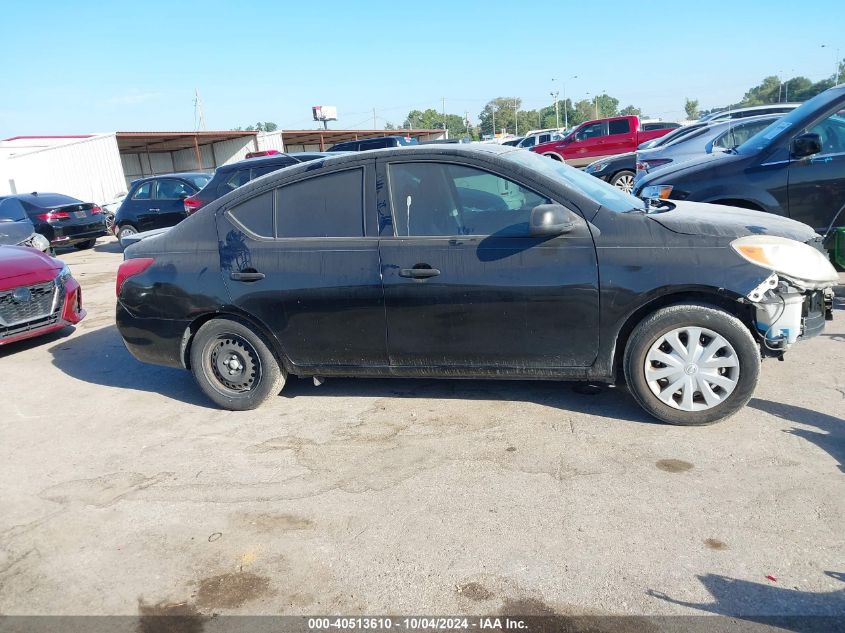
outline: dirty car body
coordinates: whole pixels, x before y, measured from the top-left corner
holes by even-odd
[[[695,203],[677,203],[654,208],[582,172],[523,150],[501,145],[406,147],[344,156],[290,167],[238,188],[162,235],[129,247],[118,275],[117,325],[130,352],[144,362],[191,369],[204,392],[221,407],[250,409],[280,389],[287,375],[495,378],[616,381],[624,375],[641,405],[658,418],[678,424],[706,424],[729,415],[751,397],[761,353],[780,354],[798,339],[817,334],[825,317],[826,280],[793,286],[770,267],[750,261],[731,242],[776,237],[801,250],[819,237],[806,225],[765,214],[703,216]],[[713,373],[712,386],[694,392],[698,378],[680,377],[675,392],[665,376],[684,357],[700,353],[699,343],[713,353],[725,341],[724,351],[701,362],[701,373]],[[800,294],[800,322],[781,327],[763,305],[775,301],[783,282]],[[661,365],[661,337],[684,348]],[[694,358],[680,370],[699,371]]]

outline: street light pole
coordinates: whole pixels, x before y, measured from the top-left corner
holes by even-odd
[[[555,107],[556,123],[556,127],[559,128],[559,107],[558,94],[560,94],[556,91],[549,94],[554,98]]]
[[[566,97],[566,80],[563,83],[563,92],[564,112],[564,116],[565,120],[564,124],[564,128],[568,130],[568,109]],[[575,75],[571,77],[570,76],[569,80],[576,79],[579,77]]]

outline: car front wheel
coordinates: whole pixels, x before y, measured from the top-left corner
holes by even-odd
[[[658,420],[677,425],[705,425],[727,418],[743,407],[752,396],[759,376],[760,350],[748,328],[736,317],[718,308],[697,304],[682,304],[659,309],[645,319],[633,330],[625,350],[624,371],[629,390],[641,406]]]
[[[197,332],[191,344],[190,355],[191,372],[203,393],[217,405],[228,410],[250,410],[256,408],[269,398],[278,394],[285,384],[285,373],[264,338],[250,327],[233,319],[219,318],[205,323]]]

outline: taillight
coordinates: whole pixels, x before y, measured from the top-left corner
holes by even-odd
[[[35,215],[41,221],[51,222],[70,218],[70,214],[68,212],[60,211],[49,211],[49,212]]]
[[[184,208],[187,215],[190,215],[194,213],[203,206],[204,202],[195,196],[189,196],[183,200]]]
[[[101,214],[102,210],[100,206],[95,206],[90,209],[91,216],[92,215]]]
[[[116,296],[119,296],[120,292],[125,281],[129,278],[143,272],[155,262],[154,258],[136,258],[124,261],[118,268],[116,280]]]
[[[637,163],[637,169],[641,171],[647,171],[672,162],[672,159],[653,159],[649,160],[643,161]]]

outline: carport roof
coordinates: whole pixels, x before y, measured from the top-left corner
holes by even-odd
[[[258,133],[254,131],[212,131],[178,132],[156,131],[152,132],[116,132],[116,139],[120,152],[145,151],[164,152],[195,148],[196,145],[204,145],[237,138],[254,138]]]
[[[337,143],[355,140],[393,136],[401,136],[424,139],[433,135],[443,135],[443,129],[417,129],[413,130],[403,129],[363,129],[343,130],[321,129],[310,129],[308,130],[282,130],[282,137],[286,147],[288,144],[299,145],[318,145],[322,148],[327,148]]]

